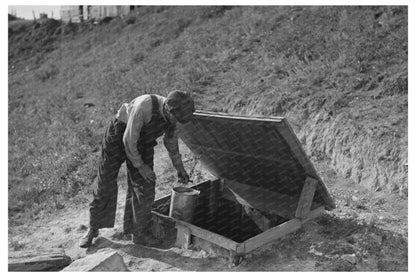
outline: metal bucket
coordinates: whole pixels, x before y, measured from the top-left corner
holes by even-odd
[[[196,205],[198,195],[200,194],[200,191],[191,188],[183,187],[176,187],[172,189],[169,216],[186,222],[192,222]]]

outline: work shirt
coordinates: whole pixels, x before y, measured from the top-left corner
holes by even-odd
[[[116,116],[117,119],[127,124],[123,137],[123,141],[127,158],[131,161],[134,166],[138,168],[144,164],[141,155],[138,150],[137,143],[139,140],[142,127],[150,122],[152,118],[152,101],[150,95],[143,95],[136,98],[129,103],[124,103],[119,110]],[[182,165],[181,156],[179,152],[177,130],[175,129],[172,136],[164,135],[163,141],[174,166],[177,168]],[[166,99],[164,96],[155,95],[158,101],[159,111],[163,118],[167,120],[163,111],[163,105]]]

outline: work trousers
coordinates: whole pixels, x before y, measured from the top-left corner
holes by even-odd
[[[126,160],[127,172],[127,182],[128,186],[125,205],[124,215],[123,230],[124,234],[133,234],[139,236],[148,232],[151,225],[151,209],[155,195],[155,183],[146,181],[126,156],[123,141],[123,135],[126,127],[125,123],[115,119],[110,124],[105,133],[102,143],[101,156],[99,161],[97,182],[95,183],[93,191],[93,200],[90,204],[90,227],[98,229],[114,227],[117,204],[118,187],[117,183],[117,179],[120,167]],[[147,147],[138,145],[138,149],[142,157],[143,162],[153,169],[153,161],[154,151],[153,146]]]

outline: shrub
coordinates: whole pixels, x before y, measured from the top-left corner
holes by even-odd
[[[52,64],[47,64],[42,66],[38,69],[35,74],[35,77],[43,82],[44,82],[54,77],[59,74],[59,69],[56,65]]]
[[[232,9],[234,7],[232,6],[207,6],[202,8],[203,10],[201,16],[202,19],[209,19],[213,18],[220,17],[228,10]]]
[[[103,25],[110,23],[114,18],[109,16],[107,16],[99,20],[98,24]]]
[[[129,15],[130,16],[126,16],[124,19],[124,21],[127,25],[134,24],[135,24],[137,19],[135,16]]]

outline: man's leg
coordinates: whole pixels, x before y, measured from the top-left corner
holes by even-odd
[[[132,233],[134,241],[138,241],[138,239],[142,239],[146,240],[149,239],[152,219],[151,211],[155,196],[155,182],[146,182],[137,170],[127,158],[128,180],[128,191],[126,201],[124,220],[124,233],[127,234]],[[153,168],[153,148],[152,151],[148,150],[146,154],[142,156],[144,162]]]
[[[114,226],[117,203],[117,195],[118,191],[117,180],[118,173],[121,165],[125,160],[125,153],[122,139],[125,127],[125,124],[117,120],[111,122],[104,136],[102,144],[101,156],[99,161],[97,181],[94,185],[93,192],[93,200],[90,204],[90,229],[80,242],[80,247],[88,247],[91,243],[93,238],[98,236],[98,229],[103,228],[109,228]]]

